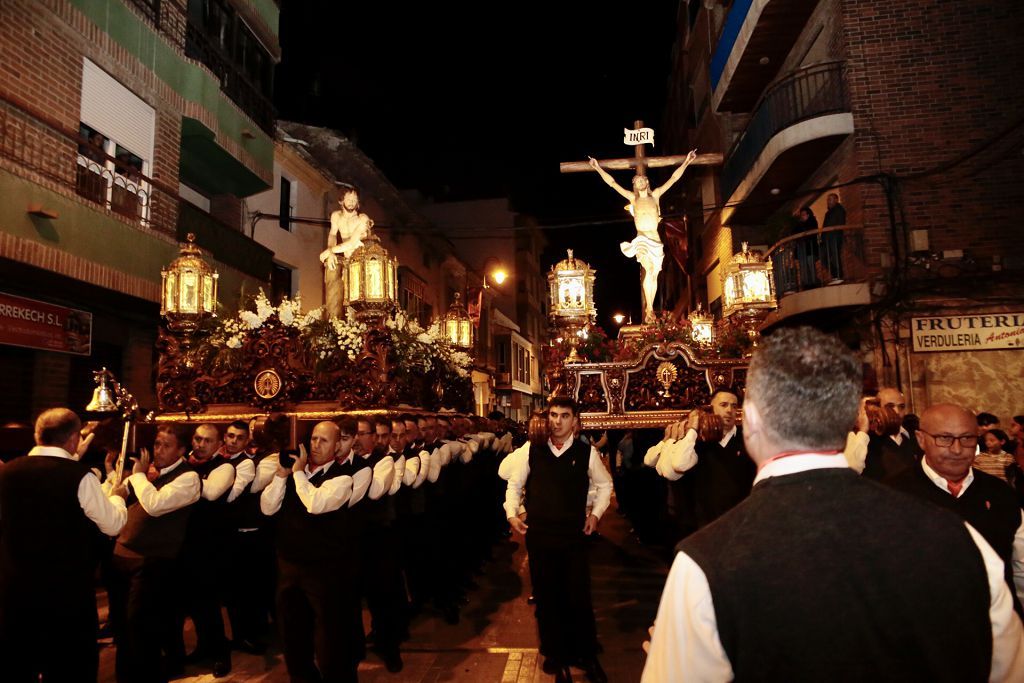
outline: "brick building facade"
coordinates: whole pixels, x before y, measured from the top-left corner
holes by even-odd
[[[270,186],[273,170],[273,108],[270,102],[273,65],[281,57],[277,39],[277,8],[273,3],[226,0],[11,0],[0,3],[0,194],[0,292],[92,313],[92,353],[75,356],[14,345],[0,337],[0,374],[20,379],[0,399],[0,423],[24,423],[46,406],[61,404],[80,409],[91,393],[91,371],[105,365],[114,370],[145,407],[154,407],[152,372],[159,305],[161,267],[174,259],[185,234],[192,231],[221,276],[222,303],[230,304],[244,286],[252,287],[268,280],[271,253],[240,233],[243,198]]]
[[[720,271],[745,240],[768,253],[774,264],[779,308],[764,321],[765,334],[780,325],[809,323],[840,332],[874,371],[869,383],[900,385],[918,411],[929,403],[951,400],[1008,418],[1024,408],[1012,389],[1013,378],[1024,375],[1024,349],[980,350],[967,346],[931,352],[914,345],[910,328],[914,318],[1024,312],[1024,260],[1018,246],[1024,230],[1020,199],[1024,194],[1024,89],[1020,88],[1024,52],[1015,46],[1024,30],[1024,13],[1010,0],[987,3],[885,3],[874,0],[740,0],[706,3],[682,2],[665,128],[674,154],[691,148],[724,154],[724,166],[696,173],[677,197],[689,218],[692,263],[689,295],[679,309],[702,303],[721,311]],[[793,219],[801,207],[810,206],[820,225],[833,191],[846,209],[845,225],[823,232],[801,234]],[[828,233],[844,235],[830,243]]]

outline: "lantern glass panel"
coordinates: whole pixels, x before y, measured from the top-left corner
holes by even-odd
[[[361,299],[360,292],[361,268],[361,263],[350,259],[348,266],[348,297],[350,301],[357,301]]]
[[[448,341],[454,345],[458,345],[459,339],[458,321],[454,319],[447,319],[445,322],[445,334]]]
[[[175,298],[175,293],[177,282],[177,276],[174,271],[164,272],[164,311],[176,312],[177,308]]]
[[[693,324],[692,331],[692,337],[693,341],[703,344],[710,344],[712,341],[712,325],[707,322],[699,322]]]
[[[583,309],[585,301],[585,289],[582,277],[563,278],[559,284],[559,304],[561,309]]]
[[[743,279],[744,299],[751,301],[763,302],[770,300],[771,293],[767,273],[763,270],[744,270],[741,275]]]
[[[459,340],[459,345],[463,347],[470,347],[472,343],[471,337],[472,331],[471,320],[462,320],[459,324],[460,329]]]
[[[366,300],[379,300],[384,298],[384,293],[383,270],[381,260],[374,258],[369,260],[365,263],[366,271]]]
[[[187,270],[181,273],[181,284],[179,292],[179,305],[178,312],[183,313],[190,313],[194,314],[199,312],[199,276],[195,271]]]
[[[213,292],[213,277],[210,275],[203,275],[203,311],[206,313],[212,313],[214,309]]]

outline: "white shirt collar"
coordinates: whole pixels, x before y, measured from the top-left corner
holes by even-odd
[[[159,470],[159,476],[163,476],[163,475],[172,471],[178,467],[184,462],[184,458],[180,458],[170,465],[166,467]]]
[[[952,495],[949,489],[947,480],[945,479],[927,464],[926,460],[923,456],[920,461],[923,470],[927,477],[939,488],[946,493]],[[974,479],[973,468],[972,468],[962,482],[960,492],[954,497],[958,498],[962,496]]]
[[[574,437],[570,437],[563,445],[562,448],[556,448],[554,444],[550,438],[548,441],[548,445],[551,451],[556,457],[561,455],[565,453],[570,447],[574,441]]]
[[[737,433],[737,427],[735,424],[730,431],[723,435],[723,437],[719,442],[722,447],[725,447],[729,442]]]
[[[849,468],[849,464],[843,453],[825,455],[809,452],[805,454],[792,455],[769,461],[760,468],[754,480],[755,485],[761,481],[774,476],[782,476],[810,470],[836,468]]]
[[[37,445],[31,449],[28,455],[31,456],[44,456],[57,457],[66,459],[75,460],[76,458],[62,448],[57,446],[43,446]]]
[[[318,472],[322,471],[326,472],[326,470],[336,461],[332,459],[328,461],[322,465],[310,470],[310,466],[308,462],[305,469],[307,476],[314,476]]]
[[[901,426],[898,433],[890,436],[890,437],[896,444],[901,446],[904,439],[910,438],[910,434],[905,428]]]

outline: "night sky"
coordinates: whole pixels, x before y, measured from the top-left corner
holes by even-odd
[[[456,3],[349,3],[284,0],[281,11],[282,60],[274,82],[280,118],[336,129],[353,139],[399,189],[415,188],[439,201],[509,196],[514,210],[536,217],[552,245],[541,264],[546,269],[570,247],[599,270],[597,300],[602,320],[614,310],[632,309],[636,321],[639,311],[639,268],[619,253],[617,243],[636,234],[622,208],[625,202],[592,173],[563,175],[557,170],[560,161],[631,156],[632,149],[622,144],[622,130],[638,118],[657,130],[662,120],[675,33],[677,2],[664,0],[606,4],[558,1],[448,6]],[[628,188],[629,173],[619,172],[616,179]]]

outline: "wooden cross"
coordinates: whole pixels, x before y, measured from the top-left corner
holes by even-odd
[[[598,160],[598,165],[607,170],[615,170],[636,169],[636,176],[646,177],[646,168],[654,168],[676,166],[686,161],[686,154],[656,157],[645,157],[645,144],[634,146],[634,157],[603,160]],[[560,162],[560,173],[568,173],[594,171],[587,160],[582,162]],[[721,165],[723,161],[723,155],[719,153],[698,154],[692,165]],[[643,128],[643,121],[634,121],[634,129]]]

